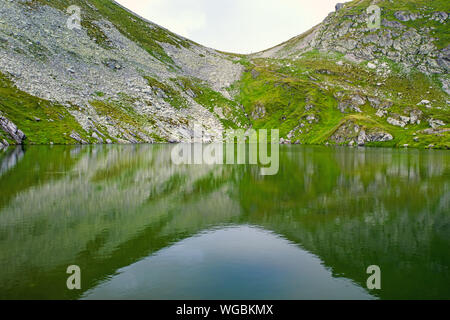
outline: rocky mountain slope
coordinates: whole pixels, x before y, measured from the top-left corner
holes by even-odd
[[[38,0],[22,1],[0,0],[0,140],[3,145],[21,143],[38,144],[174,142],[190,140],[194,123],[201,125],[210,132],[204,142],[216,140],[224,128],[279,128],[283,143],[372,145],[450,148],[450,79],[449,75],[450,53],[448,18],[450,2],[443,0],[354,1],[336,6],[336,12],[330,13],[324,22],[305,33],[278,46],[251,56],[229,54],[206,48],[139,17],[112,1],[104,0]],[[381,28],[371,31],[367,26],[367,7],[376,3],[381,9]],[[66,24],[70,16],[67,9],[71,4],[81,7],[81,30],[69,29]]]

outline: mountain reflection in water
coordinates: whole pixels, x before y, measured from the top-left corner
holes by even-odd
[[[261,176],[257,166],[245,165],[171,165],[171,145],[120,145],[116,146],[31,146],[19,149],[9,148],[0,152],[0,299],[40,298],[45,299],[115,298],[152,299],[174,298],[199,299],[205,298],[244,299],[312,299],[316,298],[395,299],[450,299],[450,191],[450,159],[448,151],[340,148],[280,146],[280,172],[274,176]],[[73,264],[79,265],[82,272],[82,290],[68,291],[66,267]],[[382,273],[382,289],[368,291],[366,268],[371,265],[379,265]]]
[[[85,297],[89,299],[208,299],[212,297],[220,299],[367,299],[372,297],[361,288],[344,278],[333,278],[331,272],[322,265],[320,259],[285,240],[267,231],[255,227],[239,226],[206,232],[182,241],[136,263],[119,270],[116,275],[88,292]]]

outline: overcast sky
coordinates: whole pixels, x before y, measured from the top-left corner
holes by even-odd
[[[328,13],[333,11],[336,3],[346,1],[332,0],[116,0],[121,4],[145,18],[162,26],[176,33],[203,45],[224,51],[238,53],[248,53],[260,51],[276,45],[302,33],[322,21]]]

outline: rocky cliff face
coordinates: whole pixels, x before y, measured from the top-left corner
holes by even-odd
[[[1,125],[0,136],[1,145],[21,143],[125,143],[190,141],[194,123],[212,132],[204,142],[218,139],[224,128],[279,128],[284,142],[390,145],[449,147],[449,70],[450,55],[448,17],[450,10],[448,1],[401,0],[397,1],[354,1],[339,5],[322,23],[309,31],[276,47],[251,56],[227,54],[206,48],[139,17],[110,0],[38,0],[22,1],[0,0],[0,109],[3,121],[13,123],[27,139],[17,139]],[[368,29],[366,8],[373,4],[381,7],[381,24],[379,29]],[[81,8],[81,28],[68,28],[67,22],[73,14],[66,11],[71,4]]]
[[[450,46],[448,42],[448,29],[447,25],[448,13],[437,9],[449,9],[449,5],[442,7],[436,6],[437,1],[432,2],[427,6],[428,2],[406,0],[395,1],[369,1],[361,0],[335,6],[337,11],[329,14],[327,18],[319,25],[305,33],[281,45],[259,54],[258,56],[281,58],[298,58],[302,53],[315,49],[325,52],[331,52],[335,51],[344,54],[346,59],[361,62],[387,58],[408,68],[416,68],[420,71],[429,74],[446,74],[450,69]],[[369,28],[368,23],[369,15],[366,10],[371,5],[377,5],[381,8],[380,28],[374,29]],[[410,4],[413,11],[399,11],[395,9],[401,5]],[[445,76],[441,80],[446,81]]]

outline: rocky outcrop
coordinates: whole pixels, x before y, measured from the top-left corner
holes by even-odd
[[[409,122],[412,124],[420,124],[423,116],[423,112],[419,109],[415,109],[409,112],[410,117]]]
[[[406,117],[404,118],[399,117],[401,116],[395,115],[392,117],[387,118],[387,122],[392,125],[397,127],[401,127],[404,128],[408,122],[408,120]]]
[[[305,52],[315,49],[325,52],[338,51],[350,59],[371,61],[377,59],[383,59],[387,57],[396,63],[400,63],[408,68],[416,68],[423,72],[430,74],[445,74],[448,70],[450,58],[448,47],[440,49],[437,45],[438,35],[434,31],[433,25],[436,21],[443,24],[448,23],[448,13],[440,11],[436,12],[424,11],[420,13],[401,11],[391,11],[397,20],[389,20],[387,8],[383,7],[381,19],[383,28],[375,30],[369,30],[367,26],[367,14],[363,8],[357,13],[342,15],[341,12],[353,4],[337,4],[335,13],[331,13],[322,23],[305,33],[269,50],[254,55],[259,57],[296,58]],[[416,20],[421,22],[422,28],[411,28],[405,23]]]
[[[343,8],[345,4],[343,3],[337,3],[335,6],[335,8],[336,12],[337,12]]]
[[[1,129],[12,139],[17,143],[15,144],[22,144],[26,138],[25,134],[20,130],[18,128],[13,122],[9,120],[0,113],[0,129]],[[5,139],[3,143],[3,145],[7,146],[8,144]]]
[[[433,129],[435,128],[428,128],[430,129],[425,129],[418,132],[420,133],[430,135],[441,135],[445,133],[450,133],[450,128],[439,128]]]
[[[337,144],[342,144],[357,145],[362,146],[370,142],[384,142],[393,140],[393,136],[389,133],[379,128],[374,127],[368,128],[364,126],[357,124],[350,120],[348,120],[338,128],[335,132],[330,138],[331,141]]]
[[[360,108],[360,107],[366,103],[366,98],[360,95],[356,94],[349,97],[342,98],[338,103],[338,109],[343,113],[356,112],[360,113],[362,112]]]
[[[370,132],[366,133],[366,132],[363,128],[359,133],[358,137],[357,138],[357,145],[362,146],[369,142],[384,142],[393,140],[393,136],[390,134],[385,132],[379,131]]]
[[[76,132],[72,132],[70,135],[70,137],[80,144],[87,144],[87,142],[82,139],[80,135]]]
[[[445,123],[443,121],[436,119],[431,118],[431,119],[428,120],[428,122],[431,127],[431,128],[436,129],[440,127],[445,126]]]

